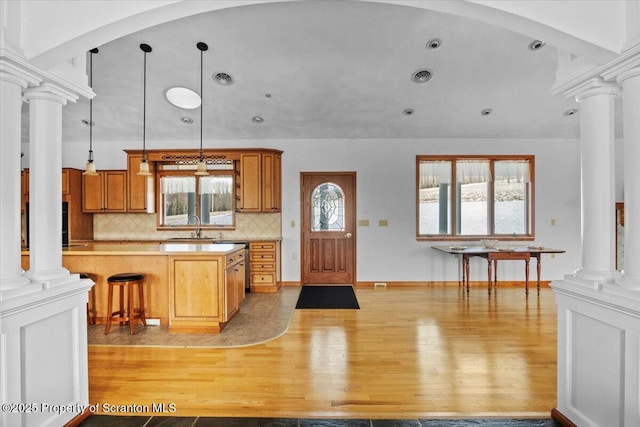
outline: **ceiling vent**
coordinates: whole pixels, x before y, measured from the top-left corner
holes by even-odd
[[[221,85],[228,86],[232,84],[233,83],[233,79],[229,74],[220,72],[214,75],[213,78],[214,81]]]
[[[431,80],[433,76],[432,72],[430,70],[426,69],[420,69],[412,74],[411,80],[416,83],[425,83]]]

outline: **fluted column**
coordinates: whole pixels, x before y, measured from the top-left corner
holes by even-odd
[[[21,201],[20,174],[21,152],[21,121],[22,91],[30,84],[39,81],[35,76],[7,61],[4,57],[0,59],[0,116],[0,201],[0,234],[2,238],[0,242],[0,300],[38,290],[33,287],[28,287],[30,280],[24,276],[21,266],[21,220],[20,207]]]
[[[624,212],[625,216],[624,237],[624,274],[620,284],[624,287],[640,289],[640,166],[640,66],[621,73],[616,80],[622,84],[623,90],[624,147]]]
[[[30,268],[26,275],[35,283],[42,283],[45,288],[71,280],[69,273],[62,265],[62,214],[61,210],[62,194],[61,170],[62,166],[61,141],[62,130],[62,107],[66,104],[68,97],[66,92],[52,85],[45,84],[29,89],[25,92],[25,99],[29,102],[30,132],[30,187],[29,222]]]
[[[575,98],[580,104],[581,190],[582,233],[582,266],[574,273],[576,277],[590,281],[611,282],[617,275],[615,267],[615,168],[614,148],[615,136],[614,101],[619,92],[619,87],[614,84],[604,83],[597,78],[582,87]]]

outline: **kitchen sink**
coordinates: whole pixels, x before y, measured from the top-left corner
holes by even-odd
[[[225,240],[221,240],[209,237],[199,237],[201,238],[193,237],[194,238],[188,237],[176,237],[167,239],[168,242],[191,243],[223,243],[228,244],[233,242]]]

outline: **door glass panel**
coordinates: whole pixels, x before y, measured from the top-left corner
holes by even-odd
[[[345,226],[344,221],[345,215],[344,194],[341,188],[336,184],[327,182],[319,185],[313,190],[311,197],[311,227],[312,231],[345,231]]]

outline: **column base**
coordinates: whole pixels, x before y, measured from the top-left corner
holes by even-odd
[[[0,283],[0,301],[5,301],[14,298],[38,292],[42,290],[42,286],[35,285],[24,275],[13,278],[3,279]]]
[[[40,284],[42,288],[46,289],[66,284],[70,282],[79,280],[79,274],[71,274],[65,267],[61,267],[53,269],[34,271],[28,271],[24,274],[33,284]]]
[[[640,291],[640,278],[630,277],[629,277],[622,275],[622,277],[616,280],[616,284],[624,288],[636,291]]]
[[[613,283],[621,277],[621,273],[617,271],[608,271],[590,270],[580,267],[574,271],[573,276],[577,279],[589,282],[597,282],[602,284],[607,283]]]

